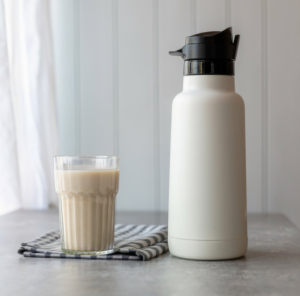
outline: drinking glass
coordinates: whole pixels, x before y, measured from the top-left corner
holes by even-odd
[[[113,253],[115,214],[115,201],[119,186],[119,158],[115,156],[57,156],[54,158],[55,174],[55,188],[58,196],[61,238],[62,251],[65,253],[88,255],[100,255]]]

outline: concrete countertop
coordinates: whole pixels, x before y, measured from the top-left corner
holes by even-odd
[[[26,258],[17,254],[20,243],[36,237],[47,231],[58,229],[58,214],[56,210],[40,211],[30,211],[22,210],[0,217],[0,292],[1,296],[12,295],[73,295],[198,295],[205,295],[209,296],[218,295],[300,295],[300,232],[285,216],[277,214],[253,214],[248,216],[249,246],[247,255],[240,259],[224,261],[195,261],[179,259],[168,253],[150,261],[108,261],[61,259]],[[117,223],[129,223],[152,224],[159,220],[163,224],[167,223],[167,214],[156,215],[149,213],[117,213]]]

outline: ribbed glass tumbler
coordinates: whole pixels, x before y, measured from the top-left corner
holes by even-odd
[[[100,255],[113,253],[115,214],[115,201],[119,186],[119,158],[115,156],[58,156],[54,158],[55,174],[55,186],[58,197],[62,251],[65,253],[87,255]]]

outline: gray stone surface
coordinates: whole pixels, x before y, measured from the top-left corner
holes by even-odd
[[[47,211],[19,211],[0,217],[0,296],[13,295],[108,295],[229,295],[300,295],[300,232],[285,216],[275,214],[269,215],[249,215],[249,249],[247,255],[240,259],[224,261],[194,261],[179,259],[167,254],[147,262],[113,261],[68,260],[58,259],[25,258],[17,254],[17,250],[21,242],[34,238],[47,231],[58,228],[58,216],[55,210]],[[148,213],[120,213],[117,217],[117,223],[146,223],[153,224],[156,220],[166,224],[167,214],[155,215]]]

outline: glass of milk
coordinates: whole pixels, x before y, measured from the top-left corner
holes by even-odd
[[[115,201],[119,186],[119,158],[115,156],[58,156],[54,158],[55,178],[55,186],[58,198],[59,206],[60,225],[62,250],[65,253],[87,255],[100,255],[113,253],[115,214]]]

